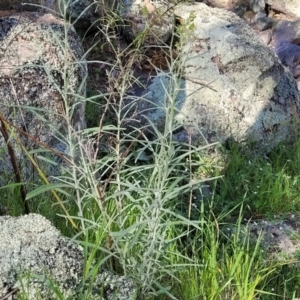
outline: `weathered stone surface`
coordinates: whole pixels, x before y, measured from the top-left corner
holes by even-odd
[[[92,0],[73,0],[69,1],[67,6],[65,1],[51,0],[30,0],[26,1],[22,0],[0,0],[0,11],[13,10],[20,12],[28,11],[43,12],[56,12],[60,16],[65,16],[65,11],[67,17],[73,21],[77,20],[74,24],[75,28],[85,29],[89,27],[96,22],[99,21],[99,13],[102,7],[99,2]],[[27,3],[26,5],[23,3]]]
[[[208,142],[221,141],[232,138],[240,142],[255,142],[260,149],[270,149],[278,143],[293,138],[293,134],[299,125],[299,95],[295,81],[290,73],[281,63],[271,50],[264,45],[250,28],[238,17],[234,14],[223,10],[209,7],[201,3],[191,5],[185,4],[178,7],[174,12],[186,21],[191,13],[195,11],[193,23],[195,28],[192,36],[188,38],[182,50],[183,70],[181,85],[177,90],[176,106],[178,111],[174,119],[185,128],[173,134],[178,141],[188,141],[187,131],[192,135],[192,142],[196,145],[202,145]],[[166,92],[169,88],[168,74],[161,74],[153,79],[145,95],[146,99],[153,103],[152,111],[144,113],[163,131],[165,120],[165,112],[156,106],[162,106],[166,98]],[[150,108],[148,102],[141,104],[141,110]]]
[[[299,44],[300,32],[300,21],[293,15],[286,13],[280,13],[280,11],[274,11],[270,5],[267,10],[265,7],[266,4],[264,0],[254,0],[250,2],[251,10],[247,10],[243,15],[243,19],[257,32],[262,41],[272,49],[278,56],[286,67],[290,70],[297,82],[298,88],[300,90],[300,81],[299,77],[300,73],[299,60],[300,48]]]
[[[284,0],[286,1],[278,0],[204,0],[205,3],[213,7],[216,7],[237,12],[245,11],[249,7],[253,12],[258,13],[265,13],[266,9],[270,11],[270,13],[279,12],[289,16],[299,18],[300,16],[300,2],[296,0]]]
[[[36,214],[30,214],[20,217],[0,216],[0,298],[4,297],[12,291],[16,290],[10,298],[12,300],[17,299],[17,293],[22,291],[22,283],[25,288],[25,292],[28,300],[45,299],[58,299],[47,285],[47,278],[53,279],[65,298],[78,299],[76,292],[77,287],[81,284],[83,277],[83,263],[84,259],[82,247],[63,237],[57,229],[53,227],[49,221],[40,215]],[[135,285],[129,280],[122,276],[118,276],[106,271],[100,271],[95,280],[92,291],[89,299],[106,300],[120,300],[135,299]],[[89,282],[86,282],[86,288],[88,289]]]
[[[228,10],[236,10],[238,6],[242,6],[249,5],[249,0],[206,0],[202,2],[204,2],[209,5],[214,7],[221,8]],[[198,2],[200,2],[199,0]]]
[[[261,247],[264,251],[266,256],[270,257],[272,260],[276,259],[280,261],[296,259],[300,249],[300,241],[299,237],[300,229],[299,224],[300,216],[296,214],[287,214],[285,215],[276,215],[270,220],[266,219],[250,220],[246,223],[240,225],[239,232],[239,240],[244,241],[249,239],[252,244],[256,244],[258,240]],[[231,239],[233,234],[237,234],[237,226],[229,227],[228,224],[222,228],[221,225],[221,233]]]
[[[280,257],[281,256],[288,258],[294,258],[297,254],[300,249],[300,241],[297,237],[300,231],[299,225],[299,216],[291,215],[281,216],[280,217],[281,220],[260,220],[256,222],[251,222],[249,227],[251,236],[254,239],[260,237],[262,238],[261,243],[265,250],[269,253],[275,254]]]
[[[124,6],[122,13],[122,17],[127,21],[124,31],[125,35],[128,39],[133,40],[139,36],[141,44],[146,45],[161,45],[167,42],[173,32],[175,24],[175,18],[173,12],[173,4],[167,1],[155,0],[157,1],[143,0],[123,0]]]
[[[278,11],[291,16],[298,17],[299,19],[300,15],[300,3],[299,1],[291,0],[287,0],[283,1],[279,0],[265,0],[265,3],[271,6],[271,9]]]
[[[54,228],[49,221],[40,215],[34,214],[24,216],[16,218],[7,216],[0,217],[0,228],[1,232],[0,239],[0,297],[6,295],[11,289],[18,288],[22,290],[20,282],[18,282],[18,276],[24,274],[23,281],[25,288],[29,285],[28,292],[29,299],[36,299],[40,290],[42,297],[50,297],[51,293],[46,287],[45,280],[41,281],[32,275],[27,283],[28,278],[25,274],[29,272],[36,275],[45,276],[47,274],[56,281],[67,297],[73,293],[72,288],[76,287],[80,282],[83,272],[83,264],[82,247],[72,243],[60,235],[59,231]]]
[[[76,130],[85,128],[85,102],[81,97],[85,95],[85,88],[84,79],[87,74],[86,62],[83,58],[83,50],[78,37],[71,26],[68,30],[68,36],[65,40],[64,22],[49,14],[33,12],[22,13],[0,18],[0,84],[1,112],[2,116],[15,126],[33,137],[31,138],[15,130],[27,150],[38,147],[34,139],[50,146],[56,145],[58,150],[63,150],[67,148],[55,138],[59,135],[64,134],[67,124],[64,117],[65,113],[64,109],[66,100],[70,107],[74,106],[74,112],[71,119],[72,124]],[[6,146],[3,138],[0,134],[0,147]],[[6,162],[1,160],[2,169]],[[68,96],[64,98],[63,94]]]
[[[265,10],[266,5],[264,0],[250,0],[249,7],[252,11],[256,13]]]

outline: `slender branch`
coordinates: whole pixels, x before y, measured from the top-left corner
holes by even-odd
[[[9,122],[7,122],[5,118],[0,114],[0,122],[5,125],[1,127],[7,127],[9,131],[13,134],[14,138],[23,151],[27,156],[45,184],[48,185],[50,184],[48,180],[44,174],[35,161],[29,153],[25,147],[15,133],[13,132]],[[63,203],[60,199],[55,190],[51,189],[51,192],[62,208],[73,227],[77,229],[78,228]],[[21,131],[24,132],[26,131]],[[8,138],[8,133],[7,136]]]
[[[13,295],[20,290],[18,289],[20,288],[14,288],[5,295],[1,297],[0,296],[0,300],[10,299],[12,295]]]
[[[14,150],[9,141],[9,137],[5,123],[1,118],[1,125],[0,130],[3,136],[7,146],[8,152],[15,176],[16,183],[21,183],[20,188],[21,198],[24,205],[24,210],[25,214],[29,214],[30,212],[29,206],[27,201],[26,200],[27,191],[24,183],[22,183],[22,180],[19,168],[17,164],[16,158]]]
[[[44,143],[40,141],[39,141],[33,136],[27,132],[11,123],[0,114],[0,120],[2,124],[3,122],[9,125],[9,127],[16,129],[18,132],[26,136],[36,143],[37,144],[50,151],[57,156],[63,160],[69,165],[73,165],[73,164],[66,156],[50,147]]]

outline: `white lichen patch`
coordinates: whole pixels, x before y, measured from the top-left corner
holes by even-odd
[[[47,219],[40,215],[36,214],[31,214],[19,217],[0,216],[0,298],[5,297],[11,290],[18,289],[22,292],[22,287],[25,287],[25,293],[28,300],[45,299],[57,299],[53,291],[49,286],[49,280],[56,283],[64,298],[82,300],[78,295],[80,288],[83,293],[92,286],[92,290],[88,299],[107,300],[122,300],[135,299],[137,288],[133,281],[123,276],[118,276],[104,270],[99,270],[94,281],[85,280],[83,286],[84,253],[82,247],[63,236],[60,233]],[[17,299],[15,294],[12,299]]]

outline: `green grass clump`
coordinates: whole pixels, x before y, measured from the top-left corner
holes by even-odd
[[[300,140],[292,144],[285,145],[281,143],[267,155],[248,153],[244,151],[237,144],[232,146],[228,151],[226,149],[221,163],[222,170],[213,171],[218,174],[223,176],[215,182],[215,203],[223,209],[230,209],[240,203],[243,203],[248,216],[272,216],[277,214],[295,212],[300,210],[300,178],[299,173],[300,163],[299,154]]]

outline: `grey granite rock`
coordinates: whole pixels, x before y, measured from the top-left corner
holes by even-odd
[[[163,108],[169,102],[166,90],[174,94],[176,108],[174,122],[182,125],[182,129],[173,133],[173,137],[180,142],[187,142],[190,133],[193,145],[203,145],[214,142],[225,142],[229,137],[239,142],[255,143],[260,151],[268,151],[280,142],[294,139],[299,125],[300,99],[296,83],[291,73],[283,65],[276,56],[256,35],[254,31],[241,19],[233,13],[221,9],[211,8],[201,3],[183,4],[175,8],[175,13],[187,23],[190,17],[194,13],[193,24],[194,30],[186,37],[182,36],[183,46],[180,52],[182,67],[181,82],[172,90],[174,75],[162,72],[152,78],[148,87],[144,94],[145,102],[140,101],[140,110],[162,131],[165,127],[166,112]]]
[[[270,5],[271,9],[281,12],[282,12],[285,14],[299,18],[300,16],[300,3],[299,1],[291,0],[287,0],[283,1],[279,0],[265,0],[265,3],[269,5]]]
[[[57,299],[53,291],[49,286],[50,280],[55,283],[61,292],[64,298],[75,299],[81,300],[79,294],[79,287],[82,286],[84,256],[82,247],[62,236],[58,230],[52,226],[50,222],[42,216],[37,214],[30,214],[20,217],[0,216],[0,298],[11,294],[11,298],[4,298],[13,300],[17,298],[17,294],[21,292],[26,294],[28,300],[47,299]],[[96,276],[88,299],[103,300],[134,300],[136,296],[136,285],[130,280],[122,276],[117,276],[105,270],[101,270]],[[86,284],[81,291],[85,294],[85,289],[88,290],[90,282],[86,282]]]
[[[124,28],[124,32],[127,39],[132,41],[138,38],[142,45],[164,45],[170,38],[175,26],[174,8],[174,4],[167,1],[159,0],[123,0],[124,7],[121,11],[122,17],[126,23]]]
[[[52,13],[58,16],[64,17],[65,15],[72,22],[76,20],[76,23],[74,23],[74,27],[81,29],[86,29],[93,24],[99,23],[99,14],[103,4],[98,1],[90,0],[73,0],[69,1],[53,0],[0,0],[0,11],[15,10],[19,12],[23,12],[27,11],[36,12]],[[106,0],[108,3],[114,0]]]
[[[83,57],[83,49],[78,36],[71,25],[66,23],[50,14],[35,12],[23,12],[0,18],[0,95],[1,101],[0,108],[2,116],[13,126],[17,135],[28,151],[42,147],[36,140],[49,146],[57,145],[57,150],[63,149],[68,150],[62,141],[66,132],[67,124],[64,109],[66,103],[74,109],[71,118],[71,122],[75,130],[85,129],[85,104],[84,99],[86,87],[85,80],[87,73],[86,61]],[[16,158],[22,162],[24,157],[21,150],[12,138],[11,143],[14,147]],[[0,163],[2,170],[10,170],[10,162],[2,152]],[[4,139],[0,134],[0,148],[7,148]],[[68,31],[67,44],[65,37],[65,26],[69,26]],[[25,173],[31,173],[27,169]],[[59,143],[57,137],[61,138]]]
[[[61,236],[58,230],[53,227],[49,221],[40,215],[32,214],[16,218],[8,216],[0,216],[0,296],[4,296],[11,290],[15,288],[22,290],[20,281],[18,281],[19,276],[27,290],[29,299],[36,299],[39,292],[42,297],[53,298],[51,292],[47,287],[46,280],[41,280],[33,275],[40,275],[42,279],[47,274],[58,283],[60,289],[64,292],[66,296],[70,296],[73,292],[73,288],[79,284],[83,273],[83,263],[82,248]],[[32,275],[29,278],[26,276],[28,272]]]

